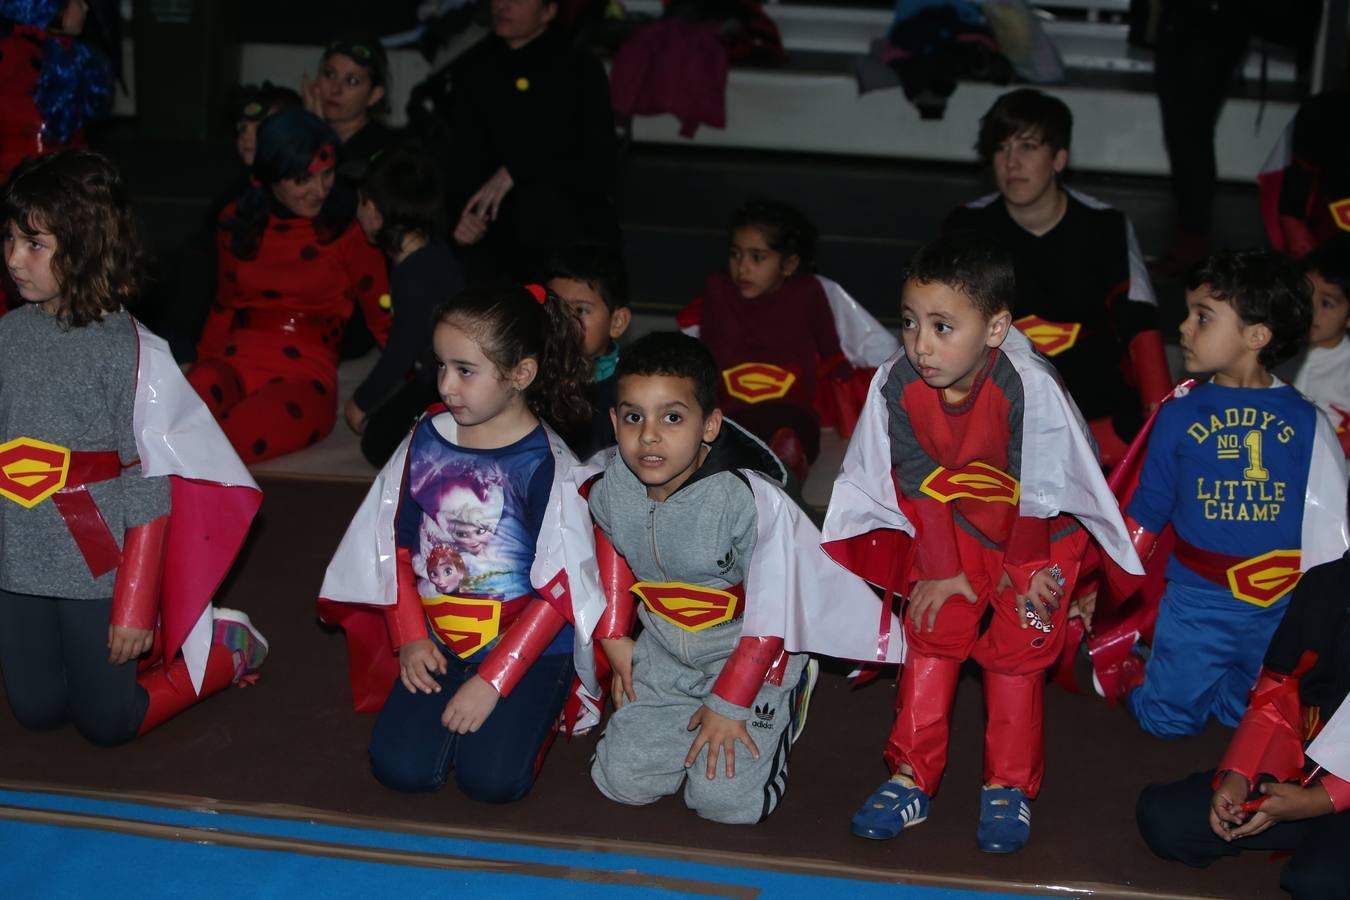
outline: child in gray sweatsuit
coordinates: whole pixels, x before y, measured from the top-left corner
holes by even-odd
[[[595,634],[611,663],[616,708],[597,747],[591,775],[600,791],[617,802],[644,805],[683,788],[686,804],[702,817],[725,823],[756,823],[775,809],[786,787],[788,757],[799,703],[810,690],[806,655],[785,653],[782,637],[743,635],[744,580],[756,542],[757,512],[739,434],[726,434],[716,404],[717,370],[709,353],[697,340],[675,333],[657,333],[635,342],[619,360],[614,424],[619,449],[589,493],[590,508],[597,524],[637,580],[631,592],[620,591]],[[636,614],[643,627],[635,642],[631,637],[633,595],[642,601]]]

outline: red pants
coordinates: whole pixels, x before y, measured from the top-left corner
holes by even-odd
[[[249,313],[249,327],[235,327],[221,355],[199,359],[186,376],[245,463],[253,463],[290,453],[314,444],[332,431],[337,413],[337,346],[341,333],[341,321],[331,317],[271,316]]]
[[[1063,645],[1068,603],[1088,537],[1080,528],[1052,545],[1052,562],[1059,564],[1065,581],[1063,602],[1053,611],[1048,634],[1028,618],[1011,589],[995,592],[1002,568],[1002,553],[982,548],[972,537],[957,531],[962,560],[979,560],[965,569],[979,599],[975,604],[954,596],[940,608],[933,631],[919,631],[907,614],[904,625],[910,651],[900,679],[897,716],[884,755],[893,772],[903,763],[912,768],[917,785],[930,795],[935,793],[946,765],[950,710],[961,665],[968,657],[983,666],[986,712],[984,783],[1019,788],[1031,799],[1038,794],[1043,774],[1043,711],[1044,671],[1056,661]],[[992,619],[981,634],[980,622],[992,606]]]
[[[251,393],[245,393],[244,380],[228,361],[221,359],[200,360],[188,373],[188,380],[216,419],[235,450],[245,463],[253,463],[290,453],[318,442],[333,429],[336,417],[336,384],[319,380],[289,379],[279,376]]]

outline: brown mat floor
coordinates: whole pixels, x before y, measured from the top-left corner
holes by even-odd
[[[847,819],[885,775],[880,757],[895,693],[883,682],[852,692],[840,674],[823,675],[811,709],[809,724],[791,759],[791,788],[774,816],[757,827],[720,826],[697,819],[674,797],[647,808],[627,808],[607,801],[594,790],[587,773],[595,735],[556,742],[534,793],[516,805],[495,807],[472,803],[450,788],[435,795],[400,795],[380,787],[366,769],[366,744],[374,719],[350,711],[343,638],[316,624],[312,605],[329,557],[366,488],[362,485],[316,481],[267,480],[261,519],[219,603],[246,610],[271,641],[273,653],[257,686],[218,695],[129,746],[105,751],[86,745],[72,729],[25,734],[6,710],[0,713],[0,779],[287,804],[408,821],[464,825],[536,834],[618,839],[835,863],[894,873],[951,876],[1022,884],[1095,886],[1175,895],[1277,897],[1279,864],[1260,853],[1222,861],[1208,870],[1193,870],[1154,859],[1137,835],[1133,818],[1134,800],[1144,783],[1174,779],[1217,761],[1229,734],[1216,726],[1197,738],[1163,743],[1141,733],[1121,710],[1053,688],[1047,694],[1048,776],[1034,813],[1033,841],[1024,852],[1006,857],[981,854],[975,847],[982,736],[979,682],[967,676],[958,691],[949,770],[928,822],[895,842],[870,842],[850,836]]]

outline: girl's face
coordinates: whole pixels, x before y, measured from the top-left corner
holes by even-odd
[[[241,118],[236,125],[236,149],[241,159],[246,167],[251,167],[254,161],[257,143],[257,133],[260,122]]]
[[[753,299],[774,291],[796,272],[800,261],[796,255],[787,256],[771,248],[763,230],[755,226],[745,226],[734,230],[729,251],[728,269],[731,277],[742,297],[746,299]]]
[[[319,78],[323,118],[330,124],[364,123],[370,111],[385,95],[385,88],[372,83],[369,69],[342,53],[334,53],[321,64]]]
[[[436,325],[433,334],[433,349],[438,362],[437,388],[440,396],[459,426],[465,427],[483,424],[524,402],[523,392],[534,376],[533,359],[526,359],[513,372],[502,372],[487,358],[478,342],[454,322],[442,321]]]
[[[462,581],[464,572],[451,561],[438,561],[436,565],[428,567],[428,579],[437,589],[446,594],[451,593],[458,588]]]
[[[367,240],[372,244],[376,244],[378,235],[383,225],[383,218],[379,210],[373,201],[361,194],[356,213],[357,220]]]
[[[523,46],[544,31],[557,13],[557,3],[544,0],[491,0],[491,13],[494,33],[513,49]]]
[[[294,214],[306,218],[314,218],[319,214],[334,185],[335,168],[331,166],[316,173],[307,172],[296,178],[282,179],[273,184],[271,189],[276,199]]]
[[[18,293],[24,302],[38,304],[48,313],[54,314],[60,311],[62,305],[61,288],[52,264],[57,248],[57,241],[52,233],[39,229],[35,235],[25,234],[15,222],[6,223],[3,241],[6,265]]]
[[[74,36],[82,32],[87,18],[88,8],[86,0],[67,0],[61,11],[59,28],[63,34]]]

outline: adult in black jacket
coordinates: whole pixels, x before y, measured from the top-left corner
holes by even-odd
[[[584,239],[613,243],[619,234],[610,196],[615,164],[616,140],[607,79],[599,60],[575,48],[567,35],[550,26],[557,12],[557,0],[492,0],[493,33],[464,53],[452,66],[449,117],[453,145],[450,200],[454,234],[471,279],[504,274],[520,279],[533,275],[547,246]]]

